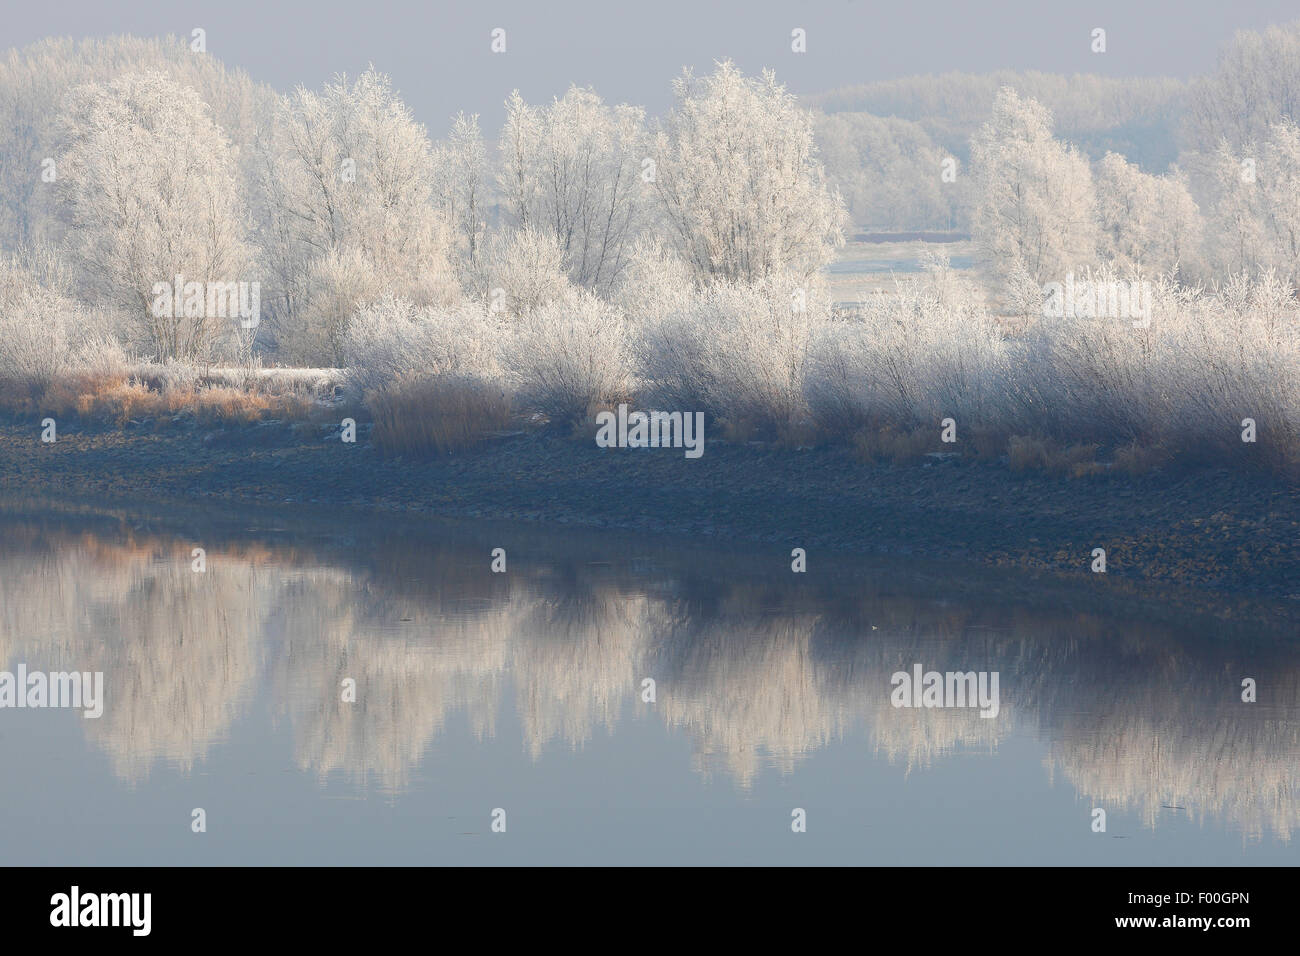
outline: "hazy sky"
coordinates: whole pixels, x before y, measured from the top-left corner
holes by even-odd
[[[336,72],[357,73],[369,63],[390,74],[404,98],[434,135],[441,135],[456,109],[482,113],[488,131],[499,125],[502,99],[516,87],[532,102],[562,93],[570,83],[594,86],[606,100],[638,102],[656,113],[670,102],[670,81],[686,65],[707,70],[714,59],[730,57],[748,72],[771,66],[794,92],[804,93],[896,76],[952,70],[1035,69],[1049,72],[1187,76],[1209,70],[1223,41],[1236,30],[1300,19],[1297,0],[1183,0],[1179,2],[1124,0],[982,2],[934,0],[896,4],[855,0],[682,0],[452,3],[367,0],[227,0],[193,3],[171,0],[59,0],[9,5],[0,28],[0,45],[7,48],[52,35],[188,35],[194,26],[205,28],[209,52],[282,90],[300,83],[316,88]],[[505,55],[490,53],[490,32],[497,26],[508,31]],[[1095,26],[1107,29],[1107,53],[1090,52],[1090,33]],[[807,30],[807,53],[791,53],[790,32],[795,26]]]

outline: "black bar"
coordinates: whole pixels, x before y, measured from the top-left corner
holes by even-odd
[[[989,868],[764,870],[623,869],[616,872],[576,869],[550,874],[534,870],[464,869],[452,873],[410,868],[38,868],[5,870],[5,933],[7,943],[31,938],[179,942],[374,942],[422,931],[432,946],[460,937],[492,944],[517,932],[541,945],[562,927],[565,938],[654,946],[707,934],[733,942],[749,937],[760,943],[781,931],[814,938],[843,931],[850,940],[944,945],[1130,938],[1144,945],[1205,939],[1224,945],[1295,930],[1294,873],[1282,868],[1039,869]],[[149,893],[149,934],[137,936],[132,926],[51,926],[57,893],[69,896],[74,885],[84,907],[87,894]],[[1153,925],[1118,925],[1118,920],[1152,918]],[[1209,928],[1179,924],[1178,920],[1215,920]],[[1218,920],[1245,918],[1246,925],[1218,925]]]

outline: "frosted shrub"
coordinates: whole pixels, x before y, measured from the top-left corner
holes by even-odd
[[[119,340],[106,332],[88,330],[82,335],[80,343],[74,348],[71,362],[72,368],[94,380],[125,379],[128,375],[132,360]]]
[[[5,387],[39,391],[47,386],[72,363],[72,344],[69,323],[73,321],[78,306],[70,300],[40,286],[30,273],[13,263],[0,267],[0,380]]]
[[[262,367],[259,362],[251,369],[240,367],[215,367],[208,369],[204,378],[210,384],[228,387],[235,387],[268,395],[292,395],[314,400],[332,399],[336,387],[346,374],[335,368]]]
[[[661,242],[642,239],[635,244],[611,294],[611,299],[635,325],[688,308],[694,294],[694,279],[687,264]]]
[[[846,318],[821,325],[815,330],[807,387],[808,401],[817,424],[826,432],[843,436],[868,426],[901,428],[938,427],[943,418],[952,417],[962,423],[990,428],[999,423],[1007,408],[1006,379],[1010,365],[1008,346],[975,290],[938,260],[927,278],[900,282],[895,295],[878,294]]]
[[[376,298],[382,285],[373,265],[360,250],[352,249],[341,252],[330,251],[309,264],[301,306],[286,316],[278,336],[281,356],[301,364],[341,366],[344,361],[344,345],[349,322],[359,306]]]
[[[694,294],[686,303],[660,316],[647,318],[636,331],[638,364],[656,408],[702,412],[735,428],[782,432],[799,422],[804,414],[803,388],[810,329],[815,322],[825,321],[829,308],[823,291],[815,287],[805,289],[792,280],[772,279],[750,284],[721,283]]]
[[[583,419],[592,407],[626,399],[632,384],[626,347],[627,324],[620,310],[584,290],[569,302],[554,302],[512,322],[503,347],[502,364],[520,403],[547,416],[552,422],[573,422]]]
[[[388,295],[372,305],[360,309],[349,324],[344,340],[344,352],[348,368],[348,380],[361,393],[382,387],[407,374],[433,376],[451,373],[491,379],[499,375],[490,343],[499,334],[497,322],[476,303],[465,303],[450,309],[428,307],[419,310],[407,300]]]
[[[197,390],[202,382],[202,369],[190,363],[174,360],[168,360],[164,362],[142,361],[133,363],[130,367],[131,378],[142,385],[159,392],[184,392]]]
[[[1131,322],[1109,319],[1058,319],[1040,322],[1029,335],[1025,380],[1037,427],[1046,432],[1106,442],[1162,443],[1174,454],[1196,454],[1239,445],[1242,418],[1255,418],[1273,454],[1294,459],[1300,447],[1300,315],[1290,286],[1267,272],[1254,280],[1239,274],[1211,292],[1166,281],[1155,284],[1150,327],[1134,328]]]
[[[373,440],[383,452],[393,454],[446,453],[469,445],[507,422],[510,412],[509,396],[505,392],[492,343],[501,336],[501,323],[476,302],[465,302],[454,308],[416,307],[407,300],[386,294],[379,302],[359,310],[348,326],[344,342],[348,364],[347,380],[363,397],[374,418]]]
[[[497,310],[506,316],[525,316],[550,303],[571,300],[577,292],[564,270],[564,252],[558,240],[552,234],[526,227],[492,238],[486,270],[480,278],[480,291]]]

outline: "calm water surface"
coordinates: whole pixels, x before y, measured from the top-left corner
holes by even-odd
[[[987,574],[811,555],[807,575],[790,573],[789,544],[709,550],[646,538],[326,516],[290,523],[263,515],[76,515],[11,507],[0,514],[0,669],[103,671],[106,703],[98,721],[67,709],[0,709],[0,860],[8,864],[441,863],[1295,864],[1300,833],[1300,640],[1264,625],[1230,626],[1141,599],[1108,599],[1094,588]],[[924,669],[998,672],[1001,708],[992,720],[971,709],[901,709],[890,706],[892,673]],[[1260,702],[1241,703],[1240,679],[1257,678]],[[490,551],[506,548],[507,573],[490,573]],[[807,833],[791,833],[792,809],[807,811]],[[1107,832],[1091,832],[1093,807],[1107,810]],[[192,809],[206,811],[207,833],[191,833]],[[493,809],[506,811],[506,833],[491,832]],[[206,572],[191,570],[194,547],[206,549]],[[343,701],[345,680],[356,681],[357,702]],[[644,680],[655,680],[655,701],[641,699]]]

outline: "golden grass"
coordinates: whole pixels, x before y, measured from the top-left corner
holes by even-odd
[[[1012,436],[1008,442],[1007,449],[1010,467],[1016,472],[1038,469],[1054,474],[1062,474],[1078,477],[1099,473],[1106,469],[1095,460],[1098,446],[1094,444],[1079,444],[1067,446],[1049,439],[1027,436]]]
[[[201,425],[246,424],[269,419],[301,420],[310,417],[312,403],[308,398],[292,393],[269,394],[223,386],[170,387],[154,389],[120,375],[75,374],[55,381],[39,397],[5,392],[0,408],[18,414],[76,415],[85,420],[108,423],[122,427],[130,422],[147,419],[162,422],[184,413]]]
[[[857,433],[853,439],[854,451],[859,459],[866,462],[889,460],[899,463],[918,460],[932,451],[955,451],[955,446],[942,444],[937,429],[900,431],[887,426],[879,429],[865,429]]]
[[[389,387],[368,393],[366,400],[374,419],[373,442],[385,454],[443,454],[470,446],[491,432],[504,428],[510,422],[510,405],[507,397],[501,390],[481,381],[461,376],[401,376]]]
[[[1167,449],[1159,445],[1139,445],[1135,442],[1115,450],[1115,468],[1131,475],[1138,475],[1150,473],[1166,463],[1171,457]]]

